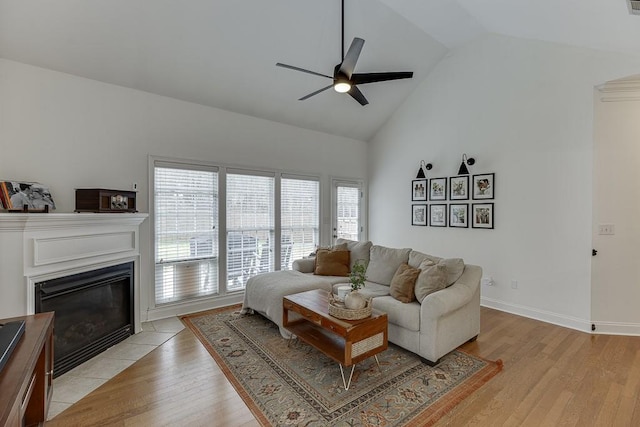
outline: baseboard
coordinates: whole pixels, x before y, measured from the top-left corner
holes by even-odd
[[[591,323],[590,321],[547,311],[511,303],[507,303],[482,296],[481,301],[482,306],[537,320],[580,331],[591,333]]]
[[[640,336],[640,324],[634,323],[606,322],[592,321],[596,328],[593,332],[595,334],[618,335],[631,336]]]
[[[143,321],[150,321],[158,320],[170,317],[177,316],[218,308],[235,304],[242,303],[244,296],[244,292],[241,292],[230,295],[202,300],[173,304],[150,309],[146,312],[146,320],[143,317]]]

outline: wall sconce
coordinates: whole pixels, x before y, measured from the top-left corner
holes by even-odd
[[[416,176],[416,179],[425,179],[426,177],[423,167],[427,170],[431,170],[433,166],[431,163],[427,163],[423,160],[421,160],[419,170]]]
[[[475,164],[475,159],[470,157],[468,158],[466,154],[463,154],[462,158],[462,162],[458,171],[458,175],[469,175],[470,173],[467,167],[467,165],[471,166]]]

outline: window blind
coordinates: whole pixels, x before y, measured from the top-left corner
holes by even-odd
[[[275,177],[232,172],[227,174],[226,196],[227,197],[227,289],[231,291],[244,289],[247,279],[261,272],[273,271],[273,240],[275,232],[274,222],[274,199]]]
[[[218,175],[216,170],[197,170],[178,167],[155,166],[154,172],[155,246],[155,301],[157,305],[193,298],[212,295],[218,293]]]
[[[316,249],[319,241],[319,182],[315,180],[299,178],[283,178],[281,182],[281,269],[291,269],[293,260],[307,256]]]

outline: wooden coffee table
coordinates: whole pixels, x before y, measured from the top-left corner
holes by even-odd
[[[301,340],[314,347],[339,364],[345,391],[349,388],[355,365],[359,362],[373,356],[378,364],[377,354],[388,348],[387,314],[374,310],[370,317],[359,320],[342,320],[328,314],[328,291],[319,289],[288,295],[283,298],[283,326]],[[345,380],[343,367],[352,366],[348,381]],[[302,317],[289,321],[289,311],[297,313]]]

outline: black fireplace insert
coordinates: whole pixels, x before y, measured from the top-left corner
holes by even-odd
[[[54,377],[61,375],[133,334],[134,314],[133,310],[134,266],[131,262],[36,283],[35,308],[36,313],[55,311],[54,334]]]

